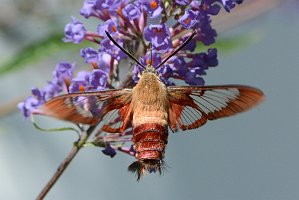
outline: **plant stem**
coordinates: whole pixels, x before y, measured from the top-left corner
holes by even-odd
[[[88,139],[95,128],[95,126],[91,126],[86,132],[82,132],[82,133],[76,145],[74,145],[68,155],[59,166],[56,171],[48,182],[44,187],[37,197],[36,200],[42,200],[52,188],[60,177],[71,162],[80,150],[84,145]]]

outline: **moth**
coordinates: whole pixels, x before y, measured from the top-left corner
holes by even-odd
[[[144,70],[138,83],[131,89],[113,89],[102,91],[66,94],[54,98],[45,103],[41,108],[43,114],[47,115],[79,124],[97,125],[104,117],[112,113],[116,113],[121,122],[114,126],[108,121],[102,128],[102,130],[110,133],[120,133],[132,126],[133,132],[132,141],[134,145],[136,161],[129,166],[128,170],[137,174],[138,179],[147,172],[161,172],[164,166],[164,158],[165,148],[167,144],[169,127],[174,132],[179,130],[183,131],[197,128],[204,125],[209,120],[213,120],[234,115],[247,110],[253,107],[262,101],[264,95],[262,91],[253,87],[241,85],[190,86],[171,86],[167,87],[161,80],[156,69],[163,65],[167,60],[181,49],[192,39],[196,32],[193,32],[191,36],[177,49],[156,68],[151,65],[143,66],[140,62],[114,41],[112,37],[106,32],[111,41],[127,54],[127,55],[144,68]]]

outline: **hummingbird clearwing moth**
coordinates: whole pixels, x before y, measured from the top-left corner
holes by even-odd
[[[45,103],[40,109],[42,114],[51,116],[78,124],[83,124],[96,125],[105,117],[109,116],[107,124],[103,125],[102,130],[107,132],[114,133],[122,132],[132,126],[133,130],[132,142],[134,143],[135,155],[137,161],[129,166],[129,171],[136,172],[138,179],[147,171],[152,172],[161,172],[164,163],[163,159],[168,136],[168,127],[173,131],[194,129],[203,125],[209,120],[214,120],[219,118],[231,116],[247,110],[253,107],[262,101],[264,95],[261,90],[249,86],[239,85],[194,86],[171,86],[167,87],[161,80],[156,70],[164,64],[167,60],[181,49],[192,39],[196,32],[193,32],[191,36],[177,49],[168,57],[162,61],[159,66],[155,68],[150,64],[146,66],[143,65],[129,53],[115,42],[111,36],[106,32],[111,41],[121,49],[131,58],[139,64],[144,70],[139,81],[133,89],[118,89],[92,92],[74,93],[62,95],[54,98]],[[112,126],[109,122],[117,118],[122,122]]]

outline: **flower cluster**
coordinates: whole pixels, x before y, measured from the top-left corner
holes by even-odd
[[[203,76],[208,68],[217,66],[218,62],[217,57],[217,50],[213,48],[207,48],[207,52],[199,52],[195,49],[197,45],[203,45],[208,46],[214,43],[217,35],[216,31],[211,27],[211,17],[217,15],[223,6],[228,13],[237,4],[242,3],[242,0],[176,0],[172,1],[162,0],[138,0],[134,1],[126,0],[84,0],[80,13],[84,18],[93,18],[98,20],[98,26],[92,31],[87,30],[83,23],[73,17],[71,22],[65,26],[65,37],[62,39],[66,42],[81,43],[84,39],[99,46],[97,49],[91,47],[87,47],[81,50],[80,54],[91,68],[86,71],[78,72],[76,76],[72,75],[75,65],[66,62],[62,62],[58,64],[53,74],[53,78],[43,90],[33,89],[30,97],[18,105],[26,117],[33,113],[38,112],[38,107],[48,100],[62,93],[69,93],[101,90],[114,87],[119,80],[119,75],[120,61],[127,58],[126,54],[123,52],[111,42],[105,33],[106,30],[116,41],[119,45],[123,46],[145,65],[150,63],[155,67],[185,41],[188,36],[195,30],[199,33],[179,52],[160,68],[158,70],[161,80],[167,85],[171,85],[175,84],[175,79],[182,80],[187,84],[194,85],[203,85],[204,81]],[[122,80],[122,87],[132,87],[139,79],[143,69],[139,66],[132,63],[128,78],[134,81],[126,80]],[[111,144],[106,145],[106,153],[111,151]]]

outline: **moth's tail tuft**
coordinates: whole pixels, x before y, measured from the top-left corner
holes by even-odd
[[[137,177],[137,181],[139,181],[142,176],[147,172],[152,173],[159,172],[160,176],[161,175],[163,170],[165,169],[165,165],[163,161],[162,160],[152,159],[143,159],[145,160],[141,160],[133,162],[128,168],[129,171],[133,173],[136,173]]]

